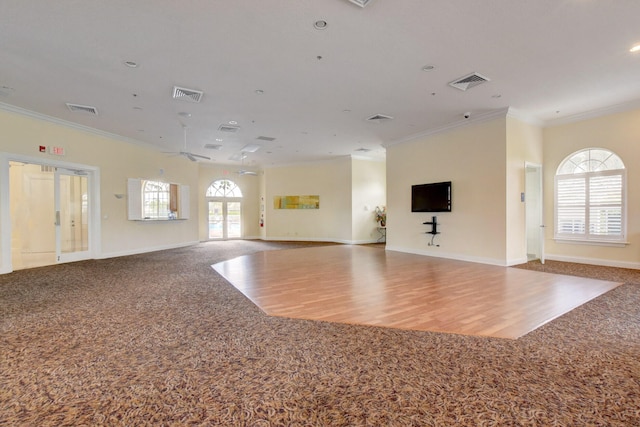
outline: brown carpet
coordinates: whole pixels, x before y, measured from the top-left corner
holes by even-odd
[[[517,340],[476,337],[268,317],[210,268],[211,264],[256,251],[296,247],[305,244],[237,241],[200,244],[192,247],[135,256],[83,262],[26,270],[0,276],[0,425],[35,426],[110,425],[349,426],[634,426],[640,425],[640,271],[597,268],[549,262],[543,266],[532,263],[521,267],[578,274],[626,283]]]

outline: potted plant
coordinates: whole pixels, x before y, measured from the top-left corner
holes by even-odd
[[[384,206],[380,207],[376,205],[375,212],[375,221],[379,223],[381,227],[385,227],[386,225],[386,207]]]

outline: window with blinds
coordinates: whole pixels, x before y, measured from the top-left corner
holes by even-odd
[[[623,241],[625,237],[625,170],[623,162],[616,154],[604,149],[588,149],[574,153],[562,162],[557,171],[555,179],[555,238],[560,239],[569,239],[591,241]]]

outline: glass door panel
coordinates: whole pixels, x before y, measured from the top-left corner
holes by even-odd
[[[88,258],[89,247],[88,224],[88,177],[79,172],[57,169],[56,173],[55,188],[56,197],[55,198],[57,246],[57,257],[59,262],[65,262]]]
[[[227,211],[226,220],[227,230],[227,238],[242,238],[241,221],[241,202],[226,202]]]
[[[209,201],[208,206],[208,221],[209,239],[224,239],[224,234],[223,226],[224,222],[223,202],[215,201]]]

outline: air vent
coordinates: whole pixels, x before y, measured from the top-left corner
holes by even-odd
[[[352,3],[358,6],[363,8],[373,1],[374,0],[348,0]]]
[[[366,119],[369,121],[376,122],[382,122],[387,120],[391,120],[394,118],[393,117],[385,115],[380,114],[376,114]]]
[[[67,106],[71,112],[75,112],[86,113],[92,115],[98,115],[98,111],[95,107],[82,105],[66,103]]]
[[[204,93],[201,91],[174,86],[173,91],[173,98],[187,101],[197,103],[201,102]]]
[[[465,91],[471,88],[491,80],[477,73],[473,73],[466,76],[458,79],[449,83],[449,85],[460,90]]]
[[[213,144],[209,143],[204,145],[204,148],[214,150],[221,150],[223,146],[222,144]]]
[[[258,140],[270,142],[274,141],[277,138],[264,136],[260,136],[256,138]]]
[[[241,150],[241,152],[250,152],[252,153],[258,151],[261,147],[260,145],[254,144],[246,144]]]
[[[235,133],[236,132],[239,130],[239,127],[235,126],[228,125],[222,124],[224,125],[220,125],[218,129],[219,131]]]

